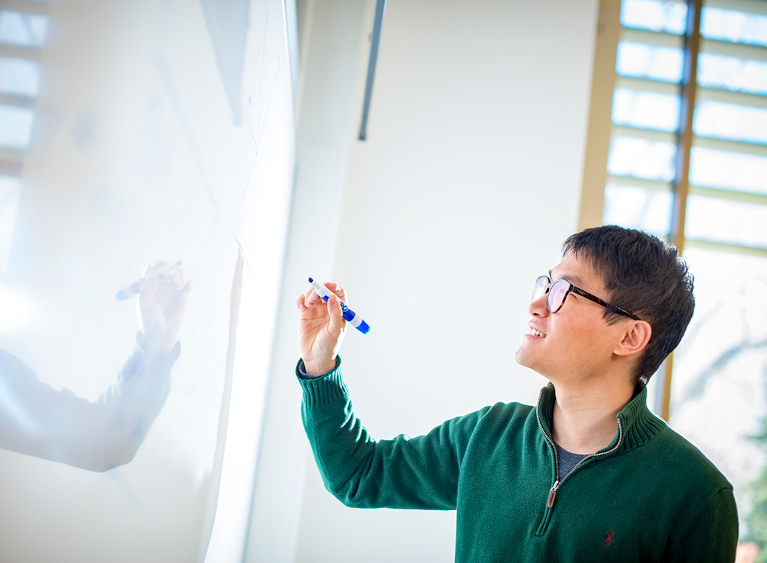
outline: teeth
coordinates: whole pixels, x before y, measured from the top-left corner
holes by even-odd
[[[546,335],[535,329],[531,327],[530,326],[529,334],[540,338],[544,338],[547,336]]]

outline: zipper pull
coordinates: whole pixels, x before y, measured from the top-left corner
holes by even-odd
[[[546,505],[547,508],[552,508],[556,497],[556,492],[560,483],[557,479],[552,487],[549,492],[549,493]]]

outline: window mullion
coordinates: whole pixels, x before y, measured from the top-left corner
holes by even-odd
[[[671,223],[670,240],[682,254],[684,247],[684,234],[687,197],[689,190],[689,176],[690,156],[693,138],[693,114],[695,106],[695,97],[697,82],[697,64],[700,45],[700,27],[702,7],[702,0],[687,0],[687,25],[684,44],[684,69],[680,108],[679,131],[677,144],[676,177],[674,184],[674,196]],[[669,420],[671,384],[673,368],[673,353],[666,361],[660,389],[660,414],[665,420]]]

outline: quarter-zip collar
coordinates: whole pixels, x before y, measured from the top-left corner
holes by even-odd
[[[620,455],[643,445],[656,436],[666,428],[666,424],[647,409],[646,402],[647,391],[644,386],[638,387],[631,401],[617,415],[617,432],[612,442],[606,447],[584,458],[565,476],[560,476],[559,472],[556,448],[552,438],[552,426],[555,390],[550,382],[540,393],[536,411],[539,427],[552,450],[554,466],[553,484],[548,494],[542,519],[536,531],[536,536],[546,535],[559,488],[580,468],[597,460],[609,458]]]
[[[620,426],[612,443],[599,452],[613,451],[602,457],[610,457],[621,455],[645,444],[667,428],[666,423],[651,412],[646,406],[647,392],[646,386],[642,385],[635,393],[631,401],[617,414],[617,418],[620,422]],[[548,441],[552,441],[552,430],[553,412],[555,400],[555,388],[550,382],[541,390],[536,408],[540,426]]]

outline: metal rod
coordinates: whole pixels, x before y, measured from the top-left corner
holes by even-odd
[[[358,139],[362,141],[366,140],[366,131],[375,73],[381,33],[386,5],[386,0],[376,0],[375,13],[371,38],[371,43],[367,74],[362,117],[359,135]]]
[[[684,248],[684,233],[687,197],[689,192],[689,170],[693,133],[692,129],[697,81],[697,64],[700,42],[700,26],[702,6],[702,0],[687,0],[687,27],[685,36],[684,61],[684,72],[682,88],[677,148],[676,177],[674,185],[674,198],[670,237],[670,241],[676,246],[681,256]],[[672,354],[666,359],[661,390],[661,417],[668,421],[670,413],[671,382],[674,362]]]

